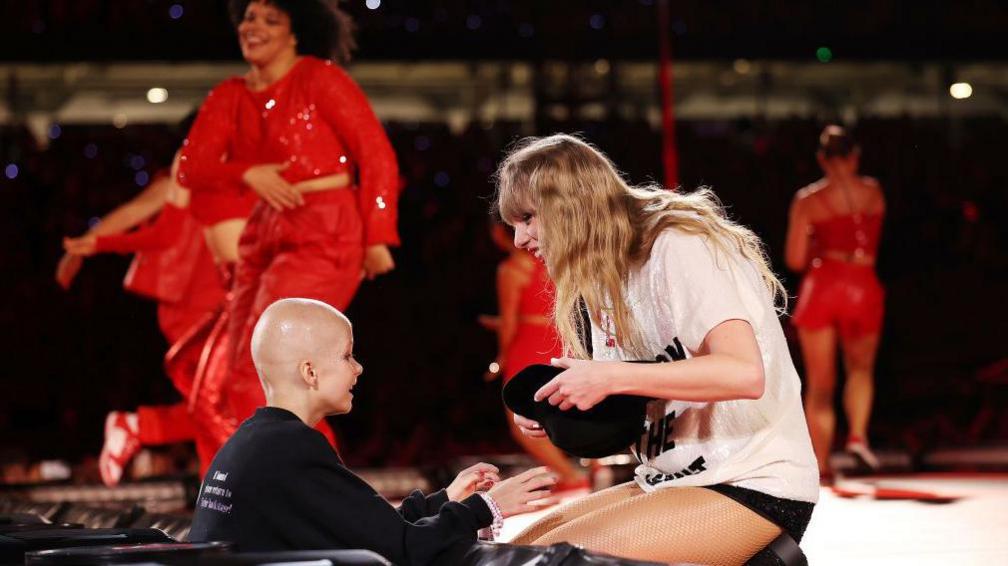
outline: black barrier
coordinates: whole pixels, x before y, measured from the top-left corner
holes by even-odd
[[[305,564],[316,562],[338,566],[391,566],[391,562],[374,552],[367,550],[312,550],[308,551],[288,551],[224,554],[200,557],[197,566],[254,566],[266,564]]]
[[[179,515],[145,513],[138,505],[128,510],[0,499],[0,563],[22,562],[28,552],[34,552],[37,564],[69,564],[74,562],[44,562],[47,556],[51,560],[76,555],[71,552],[60,554],[63,550],[83,550],[75,547],[103,547],[107,550],[96,548],[80,555],[103,556],[102,552],[118,553],[123,552],[178,552],[178,561],[227,566],[241,566],[274,562],[282,563],[309,560],[328,560],[339,565],[383,565],[389,563],[377,554],[363,550],[296,551],[287,552],[222,554],[230,545],[214,547],[215,552],[205,555],[205,548],[193,545],[179,546],[191,528],[191,518]],[[450,550],[440,557],[441,562],[469,566],[532,564],[539,566],[571,566],[592,565],[633,566],[654,564],[585,551],[581,548],[564,543],[548,546],[525,546],[497,543],[478,543],[472,547]],[[807,566],[807,559],[797,543],[784,533],[745,563],[749,566]],[[93,560],[78,563],[165,562],[146,558],[138,554],[128,560]],[[78,523],[47,523],[57,516],[60,521],[78,519]],[[35,552],[50,549],[62,549],[58,552]],[[161,545],[156,550],[150,544]],[[104,527],[127,527],[133,528],[99,528]]]
[[[133,523],[144,511],[140,506],[134,506],[128,509],[93,507],[75,504],[71,504],[57,516],[61,522],[78,523],[89,528],[129,528]]]
[[[147,543],[174,543],[175,541],[159,530],[152,529],[50,529],[24,531],[0,535],[0,563],[6,564],[23,562],[26,553],[39,550],[87,546],[120,545]]]
[[[176,564],[194,564],[206,556],[226,553],[231,549],[232,544],[220,542],[207,543],[165,543],[66,548],[25,553],[25,565],[65,566],[84,566],[98,564],[135,564],[139,563]]]
[[[528,546],[481,542],[473,546],[457,563],[461,566],[489,566],[520,565],[528,564],[538,566],[658,566],[660,563],[626,559],[588,551],[582,548],[565,543],[560,543],[548,546]]]

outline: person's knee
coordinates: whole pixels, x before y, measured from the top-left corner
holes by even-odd
[[[874,350],[870,350],[866,348],[851,348],[844,357],[844,364],[848,375],[848,379],[861,379],[870,378],[873,371],[875,355]]]
[[[807,372],[804,389],[805,393],[805,403],[813,403],[818,404],[822,403],[833,404],[833,395],[837,388],[837,379],[836,372],[827,372]]]
[[[833,403],[834,393],[834,385],[832,381],[828,383],[814,383],[810,381],[806,388],[805,399],[807,405],[816,408],[831,407]]]
[[[831,390],[835,387],[836,375],[836,369],[835,365],[836,361],[835,355],[823,352],[813,355],[806,352],[804,357],[805,373],[807,380],[806,389],[812,389]]]
[[[872,373],[873,365],[869,359],[861,358],[852,358],[846,361],[847,369],[848,379],[870,379]]]

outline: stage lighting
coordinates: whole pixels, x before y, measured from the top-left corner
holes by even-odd
[[[966,82],[959,82],[952,84],[949,88],[949,92],[952,97],[956,99],[965,99],[971,97],[973,89],[970,83]]]
[[[166,89],[159,87],[155,87],[148,90],[146,95],[148,102],[155,104],[162,103],[166,101],[168,96],[168,93]]]

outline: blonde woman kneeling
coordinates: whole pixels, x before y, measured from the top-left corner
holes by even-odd
[[[569,357],[553,361],[567,369],[535,394],[562,409],[588,409],[614,393],[651,397],[641,439],[633,449],[640,462],[634,481],[596,493],[559,509],[520,533],[512,542],[542,545],[565,541],[599,551],[638,559],[715,564],[742,564],[784,531],[800,541],[819,493],[817,467],[802,410],[799,381],[775,310],[775,300],[784,290],[768,266],[760,241],[752,231],[727,219],[709,189],[685,195],[652,187],[629,187],[605,156],[587,143],[567,135],[524,139],[499,167],[497,203],[501,217],[516,228],[515,245],[543,257],[556,287],[555,322]],[[584,330],[579,305],[583,301],[590,315],[591,355],[578,338]],[[515,421],[528,436],[545,436],[538,423],[516,415]],[[671,363],[635,364],[625,360],[657,360]]]

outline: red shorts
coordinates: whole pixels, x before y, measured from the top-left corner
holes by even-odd
[[[884,311],[884,290],[875,273],[874,267],[827,259],[816,259],[804,278],[799,291],[798,300],[793,316],[793,322],[797,327],[812,330],[832,327],[837,328],[843,338],[852,339],[880,333]]]

